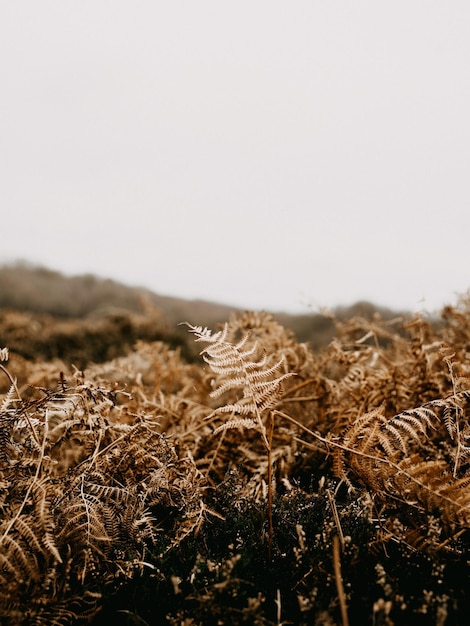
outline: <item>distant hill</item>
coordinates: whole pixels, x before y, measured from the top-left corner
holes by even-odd
[[[119,310],[137,313],[145,313],[149,308],[158,309],[166,319],[177,323],[186,319],[189,314],[193,317],[207,317],[210,323],[219,317],[223,319],[233,311],[232,307],[200,300],[191,301],[157,294],[143,287],[132,287],[110,279],[104,279],[88,274],[69,277],[58,271],[21,262],[0,267],[0,309],[12,309],[37,313],[44,313],[62,318],[79,318],[102,315]]]
[[[154,334],[159,337],[168,337],[170,342],[182,342],[186,332],[177,325],[184,320],[193,324],[211,327],[226,321],[240,310],[223,304],[199,300],[191,300],[159,295],[143,287],[132,287],[110,279],[103,279],[90,274],[69,277],[57,271],[20,262],[0,267],[0,311],[17,311],[42,316],[49,316],[61,322],[61,328],[69,327],[72,320],[84,320],[88,329],[93,327],[94,336],[100,333],[97,321],[112,318],[115,328],[117,317],[138,316],[139,322],[126,320],[136,331],[129,334],[129,340],[141,338],[151,339]],[[286,327],[293,331],[298,341],[309,342],[313,349],[317,349],[329,343],[334,335],[335,327],[330,315],[318,313],[295,315],[283,313],[274,313],[275,318]],[[377,313],[385,320],[397,317],[397,312],[382,308],[368,302],[360,302],[348,307],[339,307],[332,312],[339,320],[354,316],[371,317]],[[159,333],[148,331],[158,325]],[[141,321],[150,318],[152,323]],[[124,323],[120,318],[119,325]]]

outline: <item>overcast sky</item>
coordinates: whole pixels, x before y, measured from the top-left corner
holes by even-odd
[[[0,262],[23,259],[71,274],[90,272],[150,288],[162,294],[214,300],[247,308],[302,311],[368,300],[396,308],[434,310],[470,289],[470,2],[466,0],[346,0],[212,0],[74,0],[4,0],[0,5],[0,187],[1,227]]]

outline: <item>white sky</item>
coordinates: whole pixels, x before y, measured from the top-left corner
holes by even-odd
[[[396,308],[434,310],[470,288],[470,2],[466,0],[347,0],[196,0],[13,0],[0,3],[0,262],[23,259],[71,274],[89,272],[148,287],[162,294],[214,300],[249,308],[297,311],[367,300]]]

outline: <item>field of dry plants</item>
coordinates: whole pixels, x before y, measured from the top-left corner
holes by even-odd
[[[0,458],[0,622],[3,626],[89,624],[196,626],[252,624],[256,625],[467,626],[470,613],[470,426],[470,299],[463,296],[455,307],[447,307],[436,324],[419,317],[384,321],[379,316],[336,321],[335,338],[316,352],[265,313],[244,313],[213,329],[184,325],[189,347],[159,338],[138,339],[127,330],[126,349],[73,363],[44,352],[22,356],[12,348],[25,329],[24,313],[0,313]],[[77,345],[98,341],[100,333],[80,336]],[[116,344],[125,339],[114,326]],[[36,328],[37,345],[47,345]]]

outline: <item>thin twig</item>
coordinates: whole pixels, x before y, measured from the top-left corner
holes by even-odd
[[[338,532],[338,534],[342,550],[344,550],[344,544],[345,546],[344,537],[337,509],[335,500],[331,493],[329,489],[327,489],[327,494],[332,511],[335,522]]]
[[[294,393],[306,386],[312,383],[317,383],[319,379],[315,378],[310,378],[298,384],[285,391],[283,395],[283,402],[286,397],[290,396]],[[322,396],[318,396],[319,399]]]
[[[342,621],[342,626],[349,626],[349,623],[347,611],[346,595],[345,595],[341,571],[340,552],[340,548],[338,536],[336,534],[333,538],[333,562],[337,592],[340,605]]]
[[[268,496],[268,551],[269,561],[272,557],[273,529],[273,488],[272,455],[272,444],[274,425],[274,412],[271,410],[269,417],[268,444]]]

